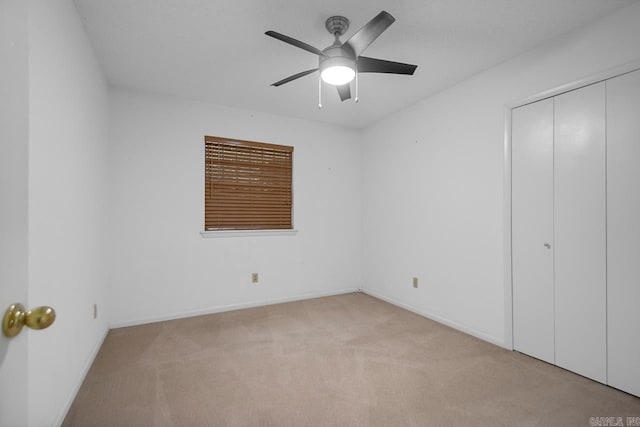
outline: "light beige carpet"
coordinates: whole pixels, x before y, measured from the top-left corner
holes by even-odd
[[[588,426],[592,417],[617,416],[640,416],[640,399],[515,352],[510,352],[363,294],[355,293],[112,330],[108,335],[64,422],[64,426],[473,426]]]

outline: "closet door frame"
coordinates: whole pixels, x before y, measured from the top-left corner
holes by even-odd
[[[510,350],[514,349],[513,344],[514,340],[513,333],[513,285],[512,262],[512,109],[519,107],[610,79],[615,77],[633,72],[640,69],[640,60],[637,60],[560,86],[505,104],[504,120],[505,124],[504,133],[503,167],[504,173],[503,192],[504,204],[503,219],[504,217],[503,237],[504,281],[505,285],[504,290],[505,301],[504,308],[504,340],[503,347]]]

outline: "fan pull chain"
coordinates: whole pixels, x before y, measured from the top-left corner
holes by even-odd
[[[318,84],[318,108],[320,109],[322,108],[321,93],[321,78],[319,75]]]
[[[359,75],[358,70],[357,62],[356,60],[355,67],[355,100],[354,98],[355,103],[358,103],[359,100],[358,95],[358,73]]]

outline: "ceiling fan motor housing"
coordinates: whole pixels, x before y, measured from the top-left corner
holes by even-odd
[[[335,66],[345,66],[354,70],[356,69],[356,58],[355,53],[349,44],[338,44],[334,43],[322,51],[325,56],[319,56],[319,67],[321,72],[327,68]]]
[[[341,56],[336,56],[332,57],[326,57],[320,59],[320,73],[326,69],[331,67],[342,66],[347,67],[353,70],[356,70],[355,59],[350,58]]]

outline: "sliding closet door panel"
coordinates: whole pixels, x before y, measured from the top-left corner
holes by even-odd
[[[640,396],[640,70],[607,81],[607,181],[608,267],[608,311],[608,383],[615,387]]]
[[[554,190],[555,284],[555,364],[601,382],[606,382],[606,242],[605,167],[605,82],[583,88],[555,97]]]
[[[553,256],[553,99],[548,99],[514,109],[512,115],[512,241],[513,277],[513,320],[514,348],[519,351],[554,364]]]

